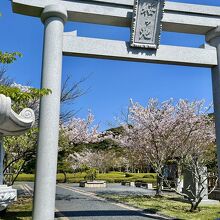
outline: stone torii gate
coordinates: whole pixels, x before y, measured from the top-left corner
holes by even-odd
[[[59,124],[61,79],[62,55],[133,61],[181,65],[199,67],[206,67],[212,69],[213,91],[217,138],[219,175],[220,177],[220,7],[207,6],[168,2],[165,3],[164,14],[161,22],[160,18],[162,6],[155,9],[155,2],[162,5],[164,0],[54,0],[12,0],[13,12],[30,16],[40,17],[45,27],[43,62],[42,73],[42,88],[48,88],[52,90],[52,94],[41,98],[40,115],[40,128],[38,148],[37,167],[35,188],[33,220],[52,220],[54,215],[56,180],[57,154]],[[132,37],[131,43],[127,42],[104,39],[98,39],[82,37],[78,37],[76,32],[64,33],[64,25],[67,20],[125,27],[132,27]],[[184,33],[206,35],[206,41],[201,48],[195,48],[160,45],[158,49],[159,35],[158,27],[162,21],[162,27],[163,31],[167,31]],[[138,19],[133,17],[133,13],[151,17],[148,23],[144,20],[138,21],[144,25],[143,29],[136,23]],[[146,29],[151,26],[151,22],[155,22],[156,26],[154,37],[154,41],[151,41],[151,33]],[[139,6],[151,7],[144,11],[140,11]],[[137,47],[146,47],[152,49],[140,48]],[[139,42],[134,42],[139,37]],[[139,35],[135,32],[139,29]],[[135,11],[133,8],[135,4]],[[156,17],[153,16],[157,13]]]

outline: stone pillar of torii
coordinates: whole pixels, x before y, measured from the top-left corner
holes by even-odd
[[[30,129],[34,124],[35,120],[35,116],[33,110],[28,108],[23,109],[20,114],[17,114],[12,110],[11,105],[11,99],[1,94],[0,95],[0,211],[2,211],[6,209],[9,204],[10,204],[17,199],[17,190],[12,188],[5,185],[4,184],[4,177],[3,173],[4,165],[3,160],[4,162],[4,154],[3,137],[6,136],[14,136],[21,135]]]
[[[164,14],[162,13],[164,0],[86,0],[82,1],[76,0],[12,0],[13,12],[31,16],[40,17],[45,27],[43,64],[42,73],[42,88],[48,88],[52,90],[52,94],[42,97],[40,108],[40,131],[38,144],[36,180],[35,185],[34,205],[33,220],[40,220],[44,219],[49,220],[54,219],[54,213],[56,182],[56,174],[59,124],[60,102],[61,72],[62,66],[62,55],[100,58],[141,62],[147,62],[180,65],[200,67],[207,67],[212,69],[213,83],[213,90],[215,114],[218,154],[219,175],[220,177],[220,57],[220,8],[218,7],[187,4],[165,1]],[[125,27],[131,27],[131,42],[120,41],[82,37],[78,37],[76,32],[63,33],[64,29],[64,24],[67,20]],[[198,34],[206,36],[206,42],[199,48],[186,47],[166,45],[159,45],[160,30],[192,34]],[[160,26],[162,23],[162,30]]]
[[[62,59],[63,36],[64,24],[67,19],[67,10],[61,5],[48,5],[43,12],[41,18],[45,26],[43,62],[42,73],[42,88],[50,88],[52,92],[52,95],[45,96],[41,99],[40,108],[40,123],[39,138],[37,154],[37,163],[35,183],[34,210],[33,213],[33,219],[54,219],[54,214],[56,187],[57,158],[58,154],[59,123],[60,107],[61,83]]]
[[[214,67],[212,67],[212,81],[213,93],[214,111],[216,132],[217,152],[218,162],[219,178],[220,181],[220,23],[219,26],[214,29],[210,31],[206,34],[206,41],[211,45],[215,47],[216,47],[217,53],[217,59],[218,65],[217,65]]]

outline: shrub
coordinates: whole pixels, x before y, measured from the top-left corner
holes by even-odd
[[[35,178],[34,174],[21,174],[17,177],[16,181],[21,182],[33,182]]]
[[[85,180],[94,181],[96,179],[97,175],[97,170],[94,168],[92,168],[86,171],[86,176],[84,178]]]
[[[136,181],[138,182],[149,183],[156,183],[156,179],[152,178],[145,178],[141,179],[137,179]]]
[[[79,182],[84,180],[84,178],[68,178],[67,181],[69,183],[81,183]]]
[[[147,174],[142,177],[144,178],[149,178],[153,179],[157,177],[156,176],[155,174]]]
[[[129,177],[133,177],[133,175],[129,173],[125,173],[125,177],[128,178]]]
[[[150,173],[125,173],[127,174],[120,172],[109,172],[111,173],[103,174],[97,174],[96,179],[100,180],[104,180],[108,183],[120,183],[123,181],[131,181],[133,182],[137,180],[147,183],[155,183],[156,181],[156,174]],[[72,183],[78,183],[83,180],[84,180],[85,176],[89,175],[85,173],[86,172],[80,173],[67,173],[67,182]],[[33,182],[34,180],[34,175],[32,174],[20,174],[17,179],[17,181]],[[57,182],[63,182],[64,178],[64,174],[57,174]],[[126,178],[125,176],[126,174]]]

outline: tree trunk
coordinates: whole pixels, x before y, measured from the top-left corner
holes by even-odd
[[[67,176],[65,171],[64,170],[62,171],[64,175],[64,179],[63,183],[66,183],[67,181]]]
[[[202,200],[201,196],[200,198],[195,200],[196,201],[191,202],[191,207],[190,212],[192,212],[196,211],[199,205]]]
[[[162,192],[163,183],[163,179],[159,176],[161,175],[157,175],[157,183],[156,196],[161,196]]]
[[[22,170],[26,162],[27,161],[24,161],[21,166],[16,175],[15,178],[12,178],[12,182],[8,185],[10,186],[14,185],[14,183]]]

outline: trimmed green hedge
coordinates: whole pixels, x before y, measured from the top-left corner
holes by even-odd
[[[109,183],[119,183],[123,181],[141,181],[147,183],[155,183],[156,181],[156,174],[148,173],[129,173],[129,175],[126,174],[121,172],[109,172],[111,173],[102,174],[98,174],[97,176],[97,180],[104,180]],[[68,173],[67,176],[67,182],[72,183],[79,183],[82,179],[83,181],[86,174],[84,173],[80,173],[72,174]],[[18,182],[23,182],[21,181],[29,182],[33,182],[34,180],[34,175],[32,174],[20,174],[17,179]],[[57,181],[59,182],[63,182],[64,180],[64,174],[60,173],[58,174],[57,175]],[[129,177],[125,177],[125,175],[127,176]]]
[[[26,182],[33,182],[34,180],[34,175],[32,174],[21,174],[17,177],[16,181],[23,182],[23,181]]]

